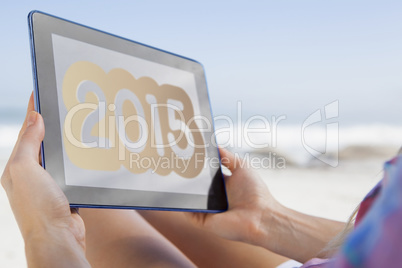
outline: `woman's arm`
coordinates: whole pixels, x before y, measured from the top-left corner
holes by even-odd
[[[24,237],[25,246],[25,250],[28,267],[83,267],[90,267],[90,266],[85,256],[85,251],[80,243],[69,230],[55,228],[52,230],[35,231],[35,234],[31,235],[28,237]]]
[[[42,117],[37,113],[33,111],[33,99],[31,95],[27,115],[16,144],[2,176],[1,183],[7,194],[10,204],[24,240],[28,265],[30,267],[90,267],[85,257],[85,227],[80,217],[75,212],[71,212],[67,199],[53,179],[39,164],[38,154],[41,142],[44,136],[44,126]]]
[[[259,225],[255,227],[250,243],[270,249],[275,252],[303,263],[312,258],[317,257],[326,257],[318,255],[322,250],[328,243],[328,242],[344,229],[345,223],[312,216],[301,213],[283,206],[279,206],[274,210],[267,208],[263,209],[263,213]]]
[[[64,194],[50,175],[39,164],[39,149],[45,133],[43,118],[34,111],[33,99],[31,95],[25,122],[21,130],[16,144],[1,178],[1,183],[7,194],[12,209],[25,243],[26,256],[29,267],[90,267],[86,257],[86,234],[83,220],[74,209],[70,210],[69,204]],[[111,211],[82,209],[81,213],[85,217],[88,230],[88,242],[89,248],[87,253],[94,265],[104,267],[127,267],[136,266],[141,267],[155,265],[166,267],[192,267],[193,265],[183,254],[146,222],[143,218],[133,211]],[[132,221],[137,225],[129,226]],[[94,252],[93,248],[102,249]]]
[[[285,207],[273,198],[266,185],[255,172],[242,166],[241,161],[228,151],[220,149],[222,164],[228,167],[233,175],[225,177],[225,181],[229,204],[229,208],[227,212],[215,214],[201,213],[191,213],[190,220],[198,226],[205,228],[222,237],[233,240],[241,241],[263,247],[278,254],[303,262],[317,255],[333,237],[343,229],[346,224],[300,213]]]

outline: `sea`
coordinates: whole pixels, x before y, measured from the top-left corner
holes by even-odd
[[[386,156],[396,154],[402,145],[402,125],[377,122],[367,123],[349,122],[345,124],[340,120],[329,123],[322,122],[306,125],[306,121],[288,123],[286,120],[278,120],[274,121],[269,118],[265,119],[257,116],[256,118],[249,117],[239,123],[234,119],[220,115],[215,121],[215,134],[216,140],[206,141],[209,146],[215,146],[216,142],[220,146],[244,156],[250,153],[256,155],[267,157],[282,157],[286,159],[288,164],[301,167],[309,167],[321,162],[335,167],[337,161],[348,159],[354,159]],[[3,166],[12,151],[25,116],[25,108],[4,109],[0,108],[0,161]]]

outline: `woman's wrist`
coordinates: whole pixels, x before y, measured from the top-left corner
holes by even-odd
[[[288,208],[278,203],[273,206],[272,204],[267,205],[261,216],[261,220],[256,227],[250,242],[255,245],[260,246],[281,255],[301,262],[304,262],[316,256],[336,234],[340,232],[344,227],[344,223],[339,222],[304,214]]]
[[[91,267],[85,257],[85,249],[76,238],[68,229],[60,228],[53,228],[51,227],[46,230],[42,229],[35,232],[31,232],[28,236],[24,237],[27,262],[29,267]]]
[[[278,203],[273,206],[272,204],[264,206],[261,210],[260,220],[255,222],[253,228],[249,243],[255,245],[263,247],[278,254],[282,247],[281,242],[283,237],[281,234],[284,222],[287,222],[287,208]]]

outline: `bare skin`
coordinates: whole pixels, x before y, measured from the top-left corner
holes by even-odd
[[[20,132],[16,145],[2,175],[1,182],[7,194],[10,204],[24,240],[27,260],[29,267],[91,267],[85,257],[85,228],[84,223],[79,215],[71,211],[66,197],[51,177],[39,164],[38,154],[41,142],[44,136],[44,126],[42,117],[34,111],[33,100],[31,96],[25,121]]]
[[[225,178],[230,207],[227,212],[216,214],[160,212],[142,212],[110,210],[81,210],[82,217],[70,209],[67,199],[53,179],[39,164],[38,154],[45,132],[42,116],[33,111],[33,101],[32,96],[28,106],[27,116],[20,133],[15,147],[2,176],[1,182],[7,193],[11,206],[25,242],[27,259],[29,267],[89,267],[89,263],[97,267],[129,267],[136,266],[180,267],[209,266],[216,264],[230,264],[234,267],[246,264],[258,267],[274,267],[287,259],[282,256],[304,262],[313,257],[344,227],[344,223],[336,222],[299,213],[282,206],[273,198],[264,182],[253,171],[240,167],[233,155],[221,149],[222,161],[232,172],[232,176]]]

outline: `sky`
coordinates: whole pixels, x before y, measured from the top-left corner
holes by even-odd
[[[1,41],[0,46],[0,75],[1,81],[0,120],[5,120],[14,114],[23,114],[32,88],[32,72],[26,15],[32,10],[39,10],[197,60],[204,65],[214,115],[236,115],[236,107],[241,103],[245,118],[257,114],[267,117],[285,115],[289,123],[302,121],[315,111],[334,101],[339,103],[339,124],[364,124],[369,123],[400,124],[402,111],[402,1],[303,0],[259,1],[151,1],[11,1],[3,5],[0,20]]]

